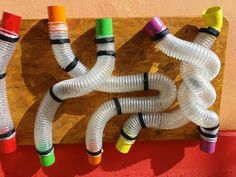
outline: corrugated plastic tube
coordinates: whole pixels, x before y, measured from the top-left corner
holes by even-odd
[[[7,12],[3,12],[2,21],[0,29],[0,149],[2,153],[10,153],[14,152],[17,148],[15,135],[16,135],[13,122],[11,116],[8,103],[6,87],[6,69],[9,62],[15,50],[17,42],[19,39],[19,29],[20,27],[21,17],[18,16]]]
[[[134,144],[137,137],[141,129],[149,128],[162,129],[167,129],[165,130],[179,128],[189,123],[189,119],[185,117],[181,110],[180,109],[176,110],[176,111],[168,113],[141,113],[141,112],[132,116],[127,120],[123,126],[121,133],[118,140],[116,144],[116,148],[119,152],[124,153],[128,153],[132,145],[133,144]]]
[[[216,77],[220,69],[220,61],[216,54],[207,48],[210,48],[219,34],[222,26],[222,11],[221,7],[213,7],[203,11],[203,17],[205,24],[205,26],[199,30],[199,33],[194,42],[192,43],[179,39],[170,34],[168,30],[159,17],[155,17],[144,27],[154,41],[157,41],[157,48],[169,56],[178,59],[182,61],[181,68],[181,74],[183,78],[183,82],[180,86],[178,93],[178,99],[180,106],[180,108],[184,115],[186,117],[196,124],[200,126],[200,136],[202,140],[200,144],[200,149],[205,152],[212,153],[215,151],[215,145],[217,140],[219,123],[218,115],[213,111],[206,109],[213,104],[216,98],[216,94],[214,88],[211,84],[210,81]]]
[[[68,28],[66,22],[65,8],[62,6],[51,6],[49,13],[49,21],[48,25],[51,43],[54,55],[58,63],[64,71],[68,73],[72,77],[77,77],[86,73],[90,70],[81,63],[81,62],[74,54],[71,48],[70,41],[68,33]],[[120,93],[137,91],[145,89],[143,82],[144,78],[147,73],[138,74],[125,76],[111,76],[106,80],[104,84],[96,89],[99,91],[113,93]],[[56,20],[52,18],[59,13],[62,18]],[[111,38],[106,41],[115,41]]]
[[[138,134],[141,129],[146,128],[167,129],[171,129],[178,128],[190,122],[183,112],[179,109],[171,113],[141,113],[134,115],[126,121],[124,125],[119,138],[116,145],[117,150],[123,153],[128,153],[132,145],[135,141]],[[179,90],[179,97],[183,97],[186,93],[190,94],[188,90],[183,89],[183,85],[187,82],[186,85],[191,87],[191,94],[195,94],[203,100],[201,103],[207,107],[211,106],[214,102],[216,97],[215,91],[213,87],[209,82],[208,78],[205,78],[204,72],[200,71],[203,69],[189,63],[182,62],[181,67],[181,73],[185,79]],[[216,39],[219,34],[222,24],[222,13],[220,7],[213,7],[203,12],[203,18],[205,23],[204,27],[200,29],[198,34],[194,41],[194,43],[201,45],[207,48],[211,48]],[[216,139],[218,131],[218,126],[211,128],[206,128],[200,127],[200,135],[201,139],[200,148],[202,151],[210,153],[214,152]],[[150,24],[152,29],[153,25],[154,26],[152,21],[154,20],[161,24],[162,23],[159,18],[155,18],[144,28],[150,33]],[[186,104],[190,104],[192,103],[186,100]],[[205,14],[211,12],[211,16]],[[199,99],[194,97],[191,99]]]
[[[105,126],[110,119],[115,116],[123,113],[127,113],[148,112],[158,112],[162,111],[166,109],[174,102],[176,94],[176,88],[174,82],[166,76],[159,74],[148,74],[148,85],[150,90],[159,90],[159,96],[140,98],[115,98],[112,100],[106,102],[99,107],[92,116],[89,121],[86,131],[86,147],[88,155],[88,160],[90,164],[94,165],[98,165],[101,161],[103,149],[102,148],[102,143],[103,133]],[[140,76],[140,82],[143,82]]]
[[[130,107],[137,112],[138,108],[133,105],[138,103],[136,102],[142,102],[139,104],[144,104],[143,110],[147,111],[152,110],[159,111],[163,110],[167,108],[172,104],[175,99],[176,95],[176,89],[174,83],[168,78],[162,75],[158,74],[152,74],[144,73],[140,74],[125,76],[110,76],[102,86],[101,86],[96,90],[107,92],[117,92],[121,93],[141,90],[145,90],[149,89],[149,84],[151,89],[157,90],[161,93],[159,97],[147,98],[139,98],[141,99],[130,98],[126,105],[126,106]],[[49,12],[49,18],[55,16],[56,13],[61,13],[64,19],[60,19],[60,22],[55,23],[55,19],[52,23],[52,20],[48,22],[51,43],[54,54],[56,59],[59,64],[71,77],[76,77],[85,74],[88,70],[79,60],[73,53],[71,48],[70,43],[67,26],[65,22],[66,17],[64,7],[58,7],[53,7],[54,10]],[[100,158],[95,158],[90,152],[89,159],[90,163],[94,164],[98,162]],[[104,111],[108,110],[105,106]],[[111,41],[112,39],[106,39]],[[110,119],[111,117],[106,119]]]
[[[103,85],[96,89],[100,91],[111,92],[128,92],[142,90],[146,90],[150,88],[161,91],[159,98],[155,97],[150,99],[140,99],[146,104],[152,104],[158,106],[160,110],[166,109],[170,105],[172,104],[176,97],[176,89],[174,83],[168,78],[162,75],[158,74],[151,74],[145,73],[141,74],[125,76],[110,76]],[[50,6],[49,9],[49,22],[48,24],[51,43],[54,55],[60,66],[72,77],[77,77],[86,74],[89,70],[76,58],[71,49],[67,26],[65,22],[66,20],[65,11],[64,7],[60,6]],[[110,37],[105,40],[96,40],[97,43],[102,42],[105,44],[97,47],[103,47],[109,43],[114,42],[114,38]]]
[[[104,83],[107,78],[111,75],[114,68],[115,60],[114,53],[114,42],[107,42],[107,38],[113,38],[112,25],[112,19],[108,18],[104,19],[96,19],[96,30],[97,52],[97,61],[94,67],[84,75],[71,79],[60,82],[54,85],[47,93],[42,101],[36,116],[34,132],[34,136],[36,149],[40,157],[41,165],[44,166],[49,166],[53,164],[55,160],[54,153],[52,138],[52,123],[56,112],[62,101],[67,99],[81,96],[87,94],[91,92]],[[60,15],[56,16],[54,15],[49,17],[49,20],[53,20],[55,22],[64,20]],[[55,10],[54,8],[49,8],[49,12]]]

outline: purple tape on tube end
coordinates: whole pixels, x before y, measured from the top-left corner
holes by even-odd
[[[166,27],[158,16],[154,17],[144,26],[145,31],[151,36],[149,37],[152,37],[158,33],[166,29]]]
[[[202,140],[201,138],[200,143],[200,150],[207,153],[214,153],[215,152],[216,142],[209,142],[205,140]]]

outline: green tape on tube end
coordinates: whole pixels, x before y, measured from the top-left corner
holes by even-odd
[[[50,154],[46,155],[40,155],[40,162],[42,166],[48,167],[52,165],[53,163],[54,165],[55,160],[55,156],[53,150]]]
[[[112,18],[102,18],[100,19],[96,19],[96,38],[100,38],[105,37],[113,36]]]

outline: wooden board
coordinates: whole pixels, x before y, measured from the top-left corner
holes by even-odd
[[[69,76],[61,70],[53,57],[48,35],[47,20],[23,20],[20,34],[21,38],[16,51],[8,67],[7,74],[7,86],[11,113],[16,127],[18,144],[25,145],[33,144],[33,131],[35,116],[42,99],[49,87],[58,82],[69,78]],[[180,62],[168,57],[159,51],[154,50],[154,46],[148,36],[142,29],[145,24],[150,18],[123,18],[119,19],[114,19],[114,27],[115,43],[117,55],[116,67],[113,75],[124,75],[150,71],[153,64],[158,65],[158,72],[169,76],[179,84],[181,78],[179,75],[179,66]],[[127,94],[110,94],[94,92],[88,95],[78,98],[68,100],[64,102],[57,112],[53,126],[53,138],[55,143],[84,143],[86,126],[89,119],[95,110],[104,102],[114,97],[143,96],[150,96],[158,93],[145,91]],[[96,61],[96,48],[94,43],[95,27],[95,19],[69,19],[68,22],[70,36],[72,47],[74,52],[87,67],[91,68]],[[173,34],[180,38],[192,41],[195,37],[198,31],[198,27],[202,26],[202,18],[184,18],[180,17],[172,18],[161,18]],[[156,140],[179,139],[194,139],[198,137],[198,131],[195,125],[191,123],[186,126],[176,130],[163,131],[150,129],[142,131],[139,136],[138,140]],[[213,82],[217,92],[217,99],[215,104],[212,108],[217,112],[219,112],[220,101],[223,77],[228,22],[224,18],[224,25],[220,36],[213,48],[221,60],[222,64],[221,72]],[[115,116],[107,125],[104,132],[104,141],[116,141],[119,135],[121,126],[130,114]]]

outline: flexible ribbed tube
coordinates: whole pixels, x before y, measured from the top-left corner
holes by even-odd
[[[54,85],[46,95],[41,103],[38,111],[36,117],[34,132],[35,144],[37,151],[40,153],[47,151],[51,149],[53,145],[52,138],[52,122],[58,108],[63,100],[80,96],[87,94],[91,92],[96,88],[102,85],[112,72],[114,68],[115,61],[114,52],[114,42],[103,44],[97,44],[97,61],[94,67],[90,71],[84,72],[84,68],[81,67],[78,71],[79,73],[86,73],[82,75],[68,80],[62,81]],[[60,60],[61,64],[67,64],[69,57],[65,60]],[[79,75],[76,72],[75,75]],[[111,35],[107,37],[112,37]],[[60,48],[63,50],[63,47]]]
[[[90,70],[80,62],[73,53],[69,41],[68,29],[66,23],[62,23],[48,22],[50,38],[52,40],[63,40],[68,39],[68,41],[64,43],[57,44],[53,44],[51,45],[53,50],[54,55],[59,65],[64,69],[72,62],[76,59],[78,62],[74,68],[70,71],[67,73],[72,77],[77,77],[84,74]],[[120,76],[111,76],[107,79],[103,85],[98,87],[97,90],[99,91],[111,93],[123,93],[128,92],[139,91],[144,89],[143,78],[143,74],[134,74],[136,75]]]
[[[170,113],[142,113],[142,117],[145,125],[147,128],[164,129],[173,129],[181,127],[187,124],[189,121],[182,113],[180,109]],[[128,119],[123,126],[123,131],[129,136],[133,138],[137,137],[137,134],[138,136],[140,130],[143,128],[141,124],[139,119],[140,119],[138,114],[135,114]]]
[[[210,83],[207,71],[195,65],[189,63],[181,62],[181,74],[183,75],[184,81],[181,85],[178,92],[181,108],[171,113],[141,113],[131,116],[125,123],[118,141],[117,140],[116,149],[123,153],[127,153],[138,135],[139,131],[143,128],[171,129],[178,128],[185,125],[189,122],[188,118],[192,116],[192,119],[195,123],[202,124],[202,117],[206,118],[205,119],[204,123],[212,126],[212,122],[215,120],[214,126],[218,124],[218,118],[216,114],[212,111],[207,111],[206,108],[212,105],[216,98],[216,94],[214,88]],[[216,39],[214,35],[203,32],[199,32],[194,41],[194,43],[198,44],[207,48],[211,48]],[[212,135],[216,135],[218,132],[218,128],[210,131],[204,128],[200,127],[201,131],[207,135],[205,136],[201,133],[200,135],[203,140],[211,142],[216,140],[218,138],[210,138],[206,136]],[[171,50],[174,44],[174,42],[170,46],[166,46]],[[167,54],[172,52],[166,50]],[[182,56],[177,54],[176,54],[172,56]]]
[[[127,112],[137,112],[141,109],[148,112],[159,111],[163,110],[167,108],[172,104],[175,99],[176,89],[174,85],[171,80],[162,75],[156,74],[148,74],[148,81],[149,89],[157,90],[161,93],[158,97],[148,98],[144,98],[136,99],[134,98],[126,99],[125,106],[122,105],[122,109],[128,109]],[[67,68],[76,58],[72,52],[71,48],[69,44],[67,27],[65,23],[58,25],[53,24],[49,23],[49,27],[50,37],[51,40],[67,40],[66,43],[52,44],[52,48],[55,56],[59,64],[63,69]],[[144,90],[145,86],[144,80],[145,74],[135,74],[137,75],[121,76],[112,76],[108,78],[104,84],[97,89],[97,90],[105,92],[116,93],[129,92],[141,90]],[[83,74],[89,70],[79,61],[76,65],[68,74],[73,77]],[[97,116],[103,119],[102,122],[104,127],[106,124],[106,120],[99,114],[103,114],[102,110],[107,112],[108,108],[105,106]],[[110,105],[113,106],[113,112],[110,112],[109,117],[107,117],[107,120],[116,115],[115,105],[114,103]],[[102,134],[103,130],[101,126],[95,125],[91,127],[99,127],[94,130],[96,131],[100,130],[100,134]],[[99,137],[100,144],[102,143],[102,139]],[[79,69],[83,68],[82,73]],[[107,105],[109,108],[109,103]],[[93,132],[90,133],[93,134]],[[92,136],[88,135],[90,137]]]
[[[41,103],[38,111],[36,116],[34,132],[34,137],[36,149],[41,152],[43,152],[51,148],[53,143],[52,140],[52,123],[55,116],[56,112],[59,107],[61,103],[54,100],[49,93],[48,91]]]
[[[15,50],[16,46],[16,42],[17,40],[15,42],[11,42],[1,39],[0,40],[0,77],[1,75],[0,82],[0,135],[7,133],[10,131],[12,131],[14,129],[14,125],[12,121],[12,119],[10,113],[8,102],[6,88],[6,76],[5,78],[6,70],[7,66]],[[18,35],[14,34],[10,34],[5,32],[0,29],[0,34],[1,36],[5,36],[8,38],[13,39],[18,39],[19,37]],[[11,135],[11,136],[15,136],[15,133]],[[7,137],[5,138],[9,138],[11,137]]]
[[[53,53],[56,59],[59,64],[63,69],[67,67],[70,63],[74,61],[76,58],[71,48],[69,41],[59,44],[52,44]],[[52,40],[65,39],[69,39],[68,31],[66,23],[61,22],[55,23],[57,22],[49,22],[48,24],[50,39]],[[70,71],[67,73],[72,77],[77,77],[86,73],[88,70],[78,59],[78,62],[74,69]]]
[[[220,69],[220,61],[217,55],[212,51],[199,44],[194,43],[183,40],[176,37],[171,34],[167,34],[162,40],[158,41],[156,47],[158,48],[164,53],[168,56],[185,62],[190,63],[206,70],[208,74],[209,80],[211,80],[216,77]]]
[[[184,115],[180,109],[177,110],[169,113],[139,113],[132,116],[127,120],[123,126],[121,133],[118,140],[116,144],[116,148],[119,152],[124,153],[128,153],[132,145],[133,144],[134,144],[137,137],[141,129],[147,128],[164,129],[175,129],[183,126],[189,123],[189,119],[186,117]]]
[[[213,38],[207,38],[207,40],[203,40],[203,36],[198,36],[194,42],[194,43],[188,42],[177,38],[170,34],[168,34],[157,43],[157,47],[163,52],[169,56],[180,60],[186,62],[182,64],[181,68],[181,72],[184,81],[181,85],[179,89],[178,95],[178,99],[181,109],[187,118],[188,118],[192,121],[198,125],[207,128],[216,126],[219,122],[217,114],[211,110],[207,110],[207,106],[214,104],[216,94],[213,88],[209,82],[217,75],[220,69],[220,63],[219,59],[215,53],[205,47],[213,44]]]
[[[122,113],[136,113],[141,111],[146,112],[157,112],[162,111],[169,107],[173,103],[175,99],[176,88],[174,83],[167,77],[163,75],[159,74],[149,74],[149,86],[150,90],[158,90],[160,93],[160,95],[155,97],[137,98],[119,98],[118,100]],[[90,152],[96,153],[102,149],[102,143],[103,131],[106,124],[109,120],[117,114],[117,106],[113,100],[110,100],[101,105],[95,112],[90,119],[86,131],[86,149]]]
[[[114,57],[110,56],[99,56],[95,65],[91,70],[84,75],[76,78],[63,81],[58,83],[53,86],[53,92],[59,99],[63,100],[84,95],[94,90],[98,85],[102,85],[106,77],[111,74],[114,67]],[[52,146],[51,129],[53,119],[57,109],[60,104],[57,102],[47,93],[42,102],[39,108],[38,112],[36,116],[35,129],[35,141],[36,149],[40,151],[45,151],[48,147]],[[45,142],[45,139],[50,139],[50,142]],[[48,132],[44,134],[41,132]]]

